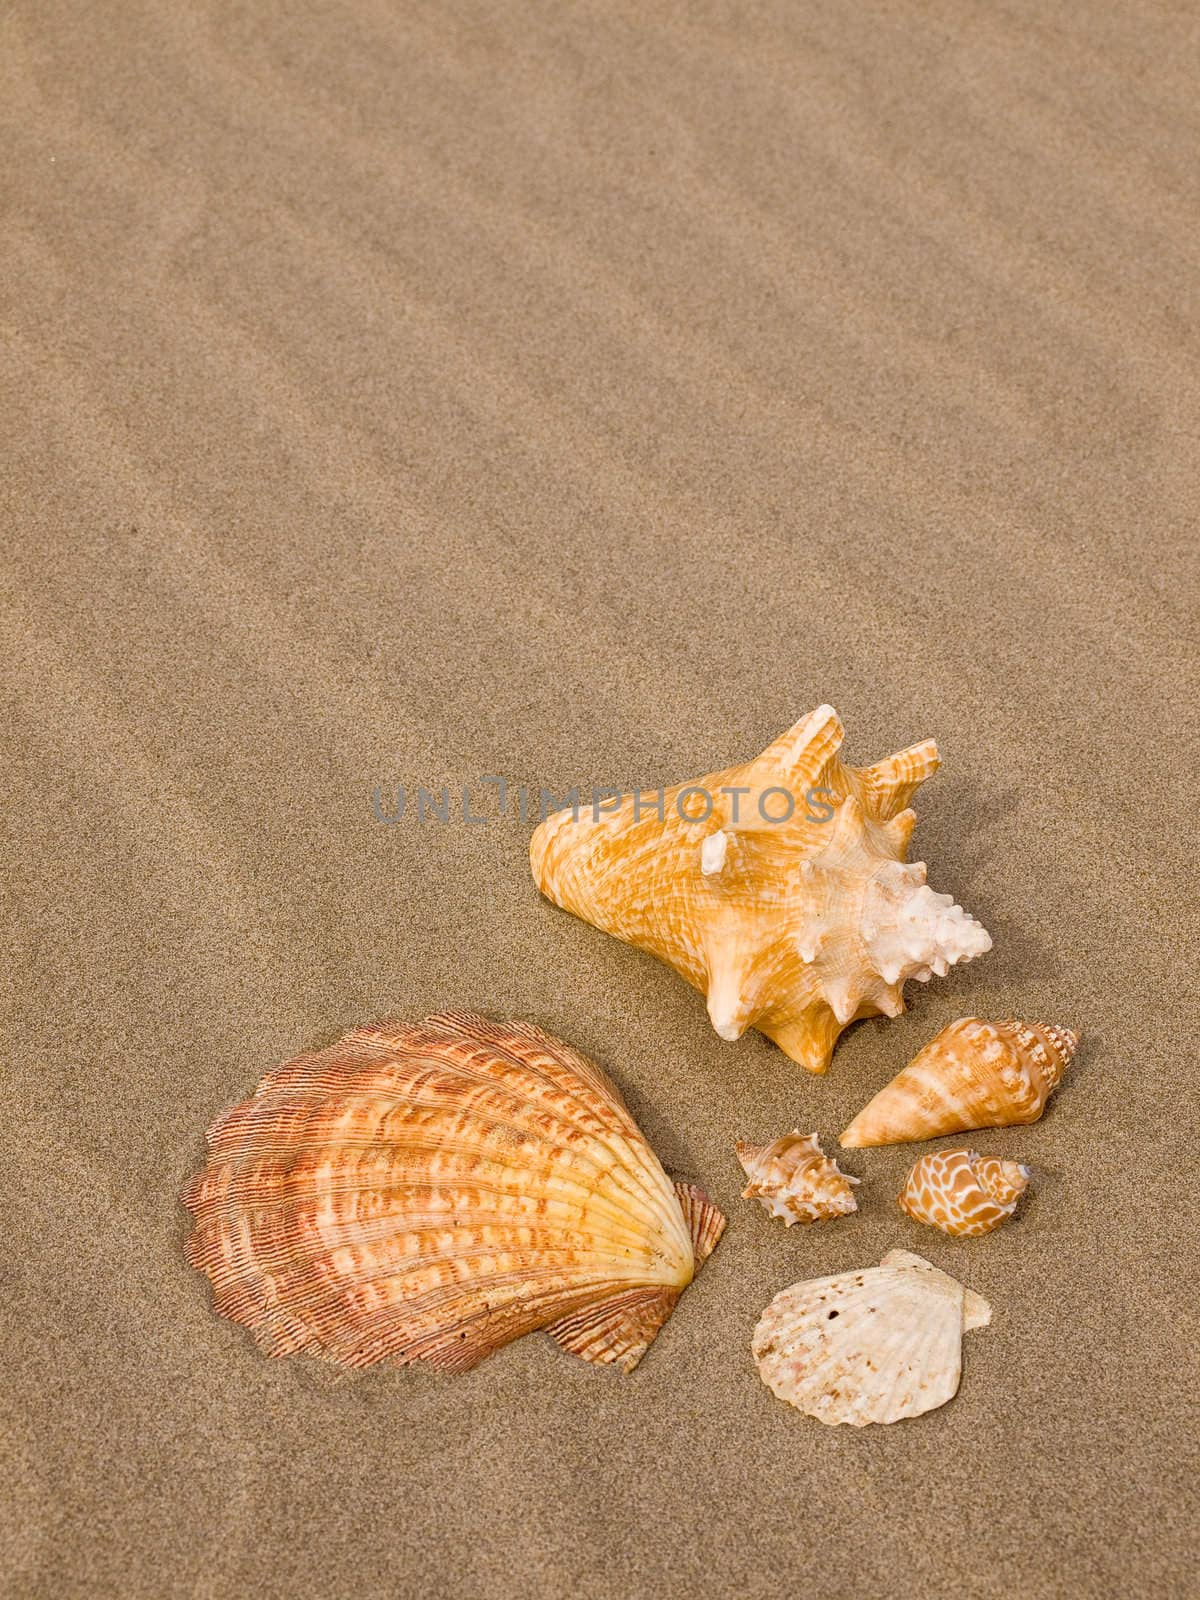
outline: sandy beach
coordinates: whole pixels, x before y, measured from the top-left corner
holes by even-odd
[[[794,1593],[1044,1600],[1188,1594],[1197,1520],[1194,897],[1199,198],[1196,15],[1166,4],[539,4],[16,0],[0,12],[0,363],[5,933],[0,1557],[12,1599],[763,1600]],[[670,1173],[702,1182],[730,1217],[725,1237],[636,1373],[591,1368],[536,1333],[463,1376],[265,1360],[185,1262],[181,1185],[202,1161],[204,1128],[274,1065],[366,1021],[456,1006],[535,1020],[605,1065]],[[749,757],[820,702],[838,707],[856,765],[933,736],[944,766],[920,793],[913,856],[993,934],[988,956],[907,992],[908,1013],[851,1027],[824,1078],[808,1076],[758,1033],[724,1043],[677,975],[542,900],[528,872],[529,821],[496,815],[494,777],[537,791],[672,784]],[[900,1215],[894,1200],[914,1148],[846,1152],[859,1214],[789,1231],[741,1196],[734,1140],[840,1128],[945,1022],[969,1014],[1064,1023],[1085,1042],[1042,1121],[969,1141],[1034,1168],[1030,1199],[991,1237],[955,1242]],[[993,1324],[966,1341],[961,1389],[945,1408],[889,1428],[826,1428],[778,1403],[756,1375],[749,1338],[762,1308],[789,1282],[875,1263],[893,1246],[918,1251],[992,1302]],[[378,821],[373,794],[449,790],[449,816]]]

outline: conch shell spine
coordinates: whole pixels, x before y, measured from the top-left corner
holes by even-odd
[[[924,863],[904,863],[915,818],[908,805],[917,787],[939,766],[936,746],[928,740],[861,770],[840,761],[843,725],[827,704],[803,719],[754,760],[670,789],[654,804],[631,794],[604,816],[555,812],[537,828],[530,842],[531,869],[539,887],[552,901],[603,930],[656,954],[705,995],[712,1025],[722,1039],[735,1040],[752,1025],[810,1071],[824,1072],[840,1032],[857,1018],[902,1013],[904,983],[925,980],[990,949],[990,937],[948,897],[927,887]],[[688,793],[699,789],[708,799],[702,822],[688,813]]]
[[[969,1237],[990,1233],[1012,1214],[1028,1186],[1031,1173],[1028,1166],[994,1157],[984,1157],[964,1147],[930,1152],[918,1160],[910,1170],[898,1200],[899,1208],[914,1220],[935,1227],[952,1236]]]
[[[1054,1025],[962,1018],[942,1029],[910,1063],[861,1110],[839,1139],[846,1149],[925,1140],[952,1133],[1035,1122],[1041,1115],[1048,1099],[1076,1053],[1078,1034]]]

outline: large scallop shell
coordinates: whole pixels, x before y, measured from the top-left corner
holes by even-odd
[[[919,1159],[909,1171],[897,1203],[914,1220],[940,1229],[951,1236],[968,1237],[990,1233],[1012,1214],[1028,1186],[1031,1173],[1028,1166],[994,1157],[984,1157],[964,1147],[931,1152]]]
[[[777,1397],[827,1425],[890,1423],[934,1409],[954,1397],[960,1380],[962,1332],[988,1324],[992,1312],[986,1301],[918,1256],[895,1249],[882,1258],[881,1266],[798,1283],[780,1292],[764,1312],[753,1334],[752,1349],[761,1378]]]
[[[734,1149],[749,1181],[742,1192],[743,1198],[757,1198],[773,1216],[783,1219],[786,1226],[847,1215],[858,1208],[851,1188],[861,1180],[840,1171],[836,1162],[823,1154],[816,1132],[806,1136],[795,1130],[761,1147],[738,1140]]]
[[[903,985],[910,979],[923,981],[991,948],[987,932],[950,899],[926,887],[924,863],[904,864],[915,815],[907,806],[915,790],[938,766],[936,746],[929,740],[863,769],[847,766],[837,756],[844,732],[834,709],[826,704],[801,721],[754,760],[667,790],[625,796],[609,810],[598,798],[587,815],[575,807],[554,812],[534,832],[529,851],[534,878],[546,897],[599,928],[658,956],[706,995],[710,1019],[719,1036],[732,1041],[753,1025],[811,1072],[824,1072],[841,1031],[857,1018],[903,1012]]]
[[[454,1013],[357,1029],[324,1051],[301,1057],[267,1074],[252,1099],[223,1114],[209,1131],[209,1162],[183,1193],[196,1221],[186,1255],[212,1281],[218,1312],[250,1328],[267,1354],[309,1353],[352,1367],[421,1360],[443,1371],[464,1371],[510,1340],[540,1328],[585,1360],[634,1367],[722,1232],[725,1220],[699,1188],[670,1182],[605,1073],[581,1055],[532,1025]]]
[[[965,1017],[947,1026],[858,1114],[839,1139],[844,1148],[861,1147],[927,1140],[947,1134],[1036,1121],[1075,1053],[1079,1036],[1066,1028],[1041,1023],[1027,1024],[1008,1019],[996,1023]]]

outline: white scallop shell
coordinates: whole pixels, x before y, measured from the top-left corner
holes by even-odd
[[[962,1332],[988,1323],[992,1312],[986,1301],[915,1254],[895,1249],[876,1267],[798,1283],[780,1292],[765,1310],[751,1340],[759,1375],[776,1396],[826,1424],[890,1423],[934,1409],[952,1398],[960,1384]]]

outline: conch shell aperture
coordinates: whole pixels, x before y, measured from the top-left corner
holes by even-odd
[[[780,1292],[763,1313],[752,1337],[752,1350],[761,1378],[777,1397],[827,1425],[892,1423],[944,1405],[956,1393],[960,1379],[962,1333],[988,1324],[992,1313],[986,1301],[917,1255],[894,1249],[883,1258],[880,1266],[798,1283]]]
[[[416,1024],[390,1023],[357,1029],[324,1051],[301,1057],[267,1074],[252,1099],[223,1114],[210,1128],[208,1164],[183,1192],[196,1223],[187,1245],[188,1260],[211,1278],[218,1312],[250,1328],[267,1354],[309,1353],[352,1367],[421,1360],[443,1371],[464,1371],[509,1341],[540,1328],[584,1360],[634,1367],[722,1233],[726,1220],[696,1185],[671,1183],[605,1073],[577,1052],[531,1025],[450,1012]]]
[[[1078,1048],[1078,1035],[1069,1029],[1047,1024],[962,1018],[941,1030],[910,1063],[863,1108],[839,1138],[844,1149],[926,1140],[954,1133],[1035,1122]]]
[[[858,1208],[851,1188],[861,1180],[841,1172],[835,1161],[823,1155],[816,1132],[805,1137],[796,1130],[760,1147],[738,1140],[734,1149],[748,1179],[742,1198],[756,1198],[772,1215],[782,1219],[788,1228],[797,1222],[809,1222],[850,1214]]]
[[[935,1227],[954,1237],[973,1237],[991,1232],[1012,1214],[1028,1186],[1031,1170],[1022,1164],[995,1157],[984,1157],[966,1147],[933,1151],[920,1158],[909,1171],[897,1203],[913,1220]]]
[[[625,795],[611,812],[562,810],[546,818],[531,837],[530,856],[534,879],[546,897],[597,927],[659,956],[706,996],[710,1018],[719,1036],[732,1041],[753,1025],[811,1072],[825,1072],[840,1031],[859,1017],[901,1014],[905,981],[927,979],[990,949],[991,938],[950,898],[926,887],[924,863],[904,864],[916,814],[907,808],[913,793],[940,764],[934,743],[928,740],[866,768],[852,768],[839,759],[843,728],[832,707],[822,705],[753,760],[656,795]]]

